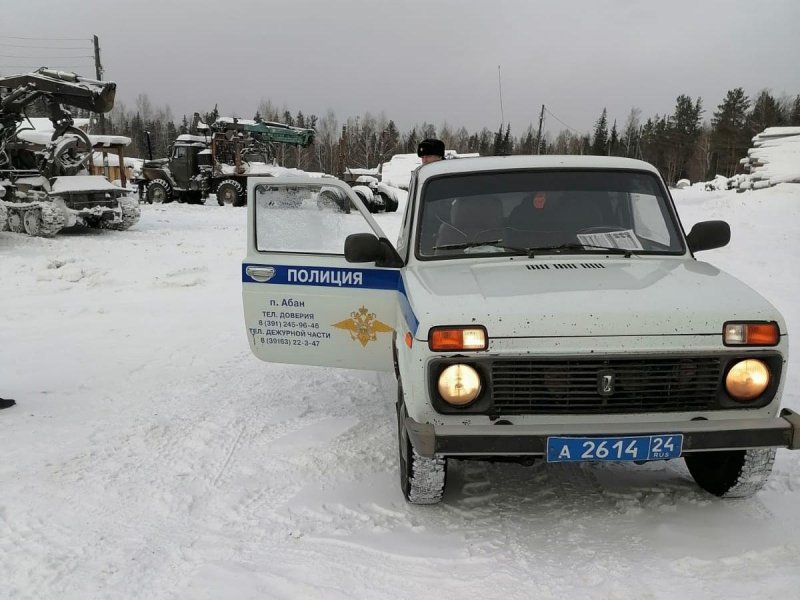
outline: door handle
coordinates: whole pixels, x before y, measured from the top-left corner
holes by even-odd
[[[247,275],[257,282],[266,282],[273,278],[275,274],[275,268],[271,267],[247,266],[245,271]]]

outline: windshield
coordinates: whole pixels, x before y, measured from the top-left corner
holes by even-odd
[[[668,200],[658,178],[650,173],[600,170],[570,171],[540,171],[525,171],[473,173],[438,177],[429,181],[422,192],[417,245],[418,256],[423,259],[450,258],[479,254],[609,253],[632,254],[681,254],[684,249]]]

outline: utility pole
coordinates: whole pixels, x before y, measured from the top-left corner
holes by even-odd
[[[93,36],[94,55],[96,78],[99,82],[103,77],[103,69],[100,60],[100,53],[99,40],[97,35]],[[100,112],[98,122],[99,122],[100,132],[103,136],[106,132],[105,121],[105,117],[103,113]]]
[[[544,116],[545,109],[545,105],[543,103],[541,110],[538,129],[537,136],[537,142],[536,153],[537,155],[541,153],[541,147],[542,131]]]

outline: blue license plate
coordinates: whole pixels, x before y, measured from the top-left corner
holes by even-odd
[[[676,459],[681,455],[683,439],[683,434],[662,434],[646,436],[609,437],[547,437],[547,462],[613,461],[618,462]]]

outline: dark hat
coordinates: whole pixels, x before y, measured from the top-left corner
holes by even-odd
[[[424,140],[419,143],[417,153],[419,157],[432,155],[444,158],[445,154],[445,145],[441,140],[430,138]]]

